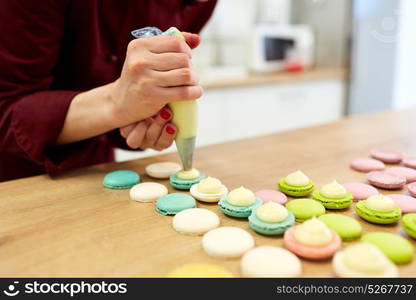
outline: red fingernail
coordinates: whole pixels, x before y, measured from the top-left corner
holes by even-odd
[[[163,118],[165,120],[169,120],[171,116],[170,112],[164,109],[162,109],[162,111],[160,113],[161,118]]]
[[[175,128],[171,127],[173,126],[167,125],[166,128],[166,132],[169,134],[174,134],[175,132]]]

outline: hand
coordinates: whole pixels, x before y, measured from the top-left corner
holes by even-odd
[[[128,146],[134,149],[140,148],[142,150],[150,148],[160,151],[169,147],[173,142],[176,136],[177,130],[175,126],[169,122],[172,118],[172,113],[169,108],[165,107],[155,116],[124,127],[120,129],[121,135],[125,138]]]
[[[127,51],[126,58],[120,78],[112,84],[111,98],[113,105],[114,124],[120,127],[146,119],[158,113],[168,102],[196,99],[202,95],[202,90],[190,68],[191,47],[196,47],[199,43],[199,36],[185,32],[185,42],[175,37],[161,36],[134,40],[129,43]]]

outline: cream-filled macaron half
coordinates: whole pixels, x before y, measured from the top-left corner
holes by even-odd
[[[347,191],[344,186],[340,185],[335,179],[334,181],[330,183],[325,185],[321,188],[320,193],[324,196],[330,198],[342,198],[346,196],[347,192]]]
[[[173,162],[160,162],[158,163],[154,163],[147,166],[146,167],[146,171],[147,175],[154,178],[163,179],[168,179],[171,175],[176,173],[181,170],[181,168],[180,164]]]
[[[129,193],[132,200],[140,202],[151,202],[156,200],[159,198],[168,194],[168,190],[164,185],[154,182],[146,182],[135,185],[131,188]]]
[[[282,205],[274,202],[269,202],[264,204],[257,208],[256,213],[257,218],[264,222],[269,223],[276,223],[280,222],[284,220],[288,217],[288,212],[286,208]]]
[[[217,214],[209,210],[201,208],[190,208],[182,211],[175,215],[172,220],[172,225],[175,230],[180,233],[188,235],[201,235],[219,226],[220,224],[220,220]]]
[[[200,174],[200,172],[194,168],[190,169],[192,170],[182,170],[176,173],[176,175],[179,179],[186,180],[191,180],[197,178]]]
[[[219,179],[211,177],[207,177],[203,179],[198,183],[193,185],[190,190],[191,195],[198,200],[205,202],[218,202],[221,197],[227,196],[228,190],[225,185],[223,185]]]
[[[256,199],[255,194],[250,190],[242,186],[242,187],[233,190],[228,194],[227,199],[226,199],[229,204],[236,206],[250,206],[255,203]]]
[[[338,277],[398,277],[398,268],[375,246],[368,243],[357,243],[337,252],[333,259],[333,270]]]
[[[381,194],[377,194],[379,195],[375,195],[371,196],[365,200],[365,206],[370,209],[373,210],[381,212],[388,212],[392,211],[397,208],[397,207],[396,203],[389,197]]]
[[[297,171],[292,173],[286,176],[285,179],[284,179],[287,184],[293,186],[300,187],[308,185],[310,183],[310,179],[301,171],[299,170]]]
[[[310,246],[321,246],[329,244],[333,238],[331,230],[321,221],[314,217],[310,219],[295,227],[294,236],[297,241],[302,244]]]

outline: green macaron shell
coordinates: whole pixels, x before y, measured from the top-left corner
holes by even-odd
[[[184,194],[177,193],[174,193],[163,196],[156,201],[156,211],[163,215],[174,215],[178,213],[183,210],[190,208],[196,208],[196,202],[194,198],[188,195]]]
[[[416,239],[416,213],[411,213],[403,216],[402,221],[402,226],[404,231],[411,237],[415,239]]]
[[[344,209],[350,206],[353,202],[353,196],[352,194],[348,192],[345,197],[341,198],[329,198],[321,194],[320,190],[315,190],[312,194],[313,199],[318,201],[321,202],[324,207],[328,209]]]
[[[393,210],[394,211],[385,212],[381,212],[370,209],[365,205],[365,201],[367,200],[361,200],[356,204],[355,209],[356,212],[360,217],[369,222],[379,224],[391,224],[396,222],[400,220],[401,216],[401,209],[398,207]]]
[[[341,237],[343,241],[351,241],[356,239],[360,237],[362,233],[362,227],[359,222],[352,218],[344,215],[338,214],[325,214],[318,217],[318,219],[325,223],[328,227],[334,231]]]
[[[301,198],[303,199],[296,199],[289,201],[286,205],[287,209],[294,214],[296,221],[300,223],[305,221],[313,217],[318,217],[325,214],[325,207],[319,202],[315,200],[311,199]]]
[[[205,175],[201,173],[200,173],[198,177],[190,180],[183,179],[179,178],[176,174],[171,175],[170,178],[170,185],[176,189],[183,190],[188,190],[190,189],[192,185],[199,183],[201,180],[205,178]]]
[[[225,214],[229,216],[240,218],[246,218],[250,216],[253,210],[262,205],[263,201],[259,198],[256,197],[256,200],[252,205],[248,206],[236,206],[231,204],[227,201],[227,197],[226,196],[222,198],[221,198],[219,202],[218,203],[220,210]]]
[[[119,171],[114,171],[107,174],[105,176],[102,183],[104,187],[110,188],[113,189],[126,189],[131,187],[139,183],[140,181],[140,175],[133,171],[129,170],[117,170]]]
[[[257,207],[248,218],[249,222],[249,226],[255,231],[261,234],[266,235],[280,235],[284,233],[289,227],[293,226],[295,222],[295,218],[293,214],[292,213],[288,211],[288,215],[287,218],[279,222],[275,223],[273,223],[265,222],[258,218],[256,213]]]
[[[392,261],[397,264],[405,264],[411,262],[413,258],[414,252],[413,246],[409,241],[402,237],[398,235],[390,233],[384,232],[372,232],[366,234],[362,237],[362,241],[373,244],[377,247]]]
[[[294,186],[287,184],[284,177],[279,180],[278,186],[279,190],[285,194],[290,196],[297,197],[303,197],[308,195],[312,192],[314,187],[314,184],[311,180],[308,185],[297,187],[299,186]]]

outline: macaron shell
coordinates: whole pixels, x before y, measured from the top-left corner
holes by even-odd
[[[158,183],[152,182],[146,182],[144,183],[140,183],[136,185],[131,188],[129,194],[131,199],[135,201],[142,202],[150,202],[154,201],[163,196],[168,194],[168,189],[163,185]]]
[[[173,193],[164,196],[160,198],[156,201],[156,211],[163,215],[174,215],[186,209],[196,207],[196,202],[194,198],[188,195],[184,194],[177,193]]]
[[[230,278],[234,276],[231,273],[223,267],[210,264],[195,263],[193,264],[187,264],[177,268],[167,275],[167,277],[172,278]]]
[[[334,231],[340,236],[342,240],[347,241],[351,241],[356,239],[360,237],[362,233],[362,227],[359,222],[352,218],[344,215],[338,214],[323,214],[318,219],[325,223],[330,229]]]
[[[402,225],[403,229],[411,238],[416,239],[416,213],[411,213],[403,216],[402,221]]]
[[[272,202],[278,203],[283,205],[284,204],[288,201],[287,196],[283,193],[279,191],[273,190],[263,189],[265,190],[260,190],[255,192],[256,197],[257,197],[263,200],[263,203]]]
[[[414,169],[409,168],[405,167],[390,167],[392,168],[387,168],[385,171],[388,173],[406,178],[406,182],[409,183],[415,182],[416,180],[416,170]]]
[[[235,258],[240,257],[249,250],[254,247],[255,243],[252,235],[248,232],[240,228],[236,227],[220,227],[215,229],[211,230],[204,234],[202,241],[202,247],[205,252],[210,256],[220,258]]]
[[[298,257],[289,251],[283,248],[271,246],[260,246],[245,253],[241,260],[240,265],[241,273],[243,277],[258,277],[256,278],[265,277],[269,278],[290,277],[300,277],[302,270],[302,266]]]
[[[181,211],[174,216],[172,220],[172,225],[175,230],[180,233],[187,235],[201,235],[213,229],[218,227],[220,223],[219,217],[213,212],[209,210],[200,208],[190,208]]]
[[[390,194],[388,195],[401,209],[403,214],[404,213],[416,213],[416,198],[411,197],[411,196],[400,194]]]
[[[375,159],[369,158],[358,158],[351,162],[350,167],[354,170],[361,172],[365,172],[366,173],[372,171],[381,171],[385,169],[385,166],[383,162]]]
[[[346,196],[342,198],[329,198],[324,196],[320,191],[321,190],[315,190],[312,194],[313,199],[320,202],[326,209],[331,209],[335,210],[348,208],[353,202],[353,197],[351,193],[347,192]]]
[[[403,165],[410,168],[416,169],[416,157],[408,157],[403,160]]]
[[[190,189],[190,192],[193,197],[198,200],[204,202],[213,203],[218,202],[221,198],[226,196],[228,193],[228,191],[227,186],[226,188],[224,184],[222,187],[222,192],[218,194],[204,194],[199,192],[198,189],[198,184],[194,184]]]
[[[384,189],[394,190],[395,189],[401,189],[406,183],[406,178],[404,177],[391,174],[384,171],[372,171],[374,172],[370,172],[366,175],[367,179],[371,185]]]
[[[416,182],[414,183],[412,183],[407,186],[408,191],[410,194],[411,195],[414,197],[416,197]]]
[[[205,178],[205,175],[201,173],[199,175],[197,178],[190,180],[185,180],[178,177],[177,177],[176,173],[170,176],[170,183],[173,188],[180,190],[190,190],[190,189],[193,185],[198,183],[203,179]]]
[[[314,184],[311,180],[308,185],[299,187],[297,186],[292,186],[287,184],[285,180],[285,178],[281,178],[279,182],[278,183],[278,187],[281,192],[287,195],[294,197],[304,197],[308,195],[312,192],[314,187]]]
[[[402,161],[403,157],[403,156],[400,152],[387,150],[378,149],[374,149],[370,151],[370,156],[375,159],[377,159],[383,162],[388,163],[399,163]]]
[[[110,172],[106,174],[104,178],[102,183],[104,187],[114,189],[125,189],[130,188],[140,182],[140,175],[133,171],[129,170],[118,170],[116,171]]]
[[[297,199],[289,201],[286,205],[286,207],[289,211],[293,213],[296,219],[296,222],[302,222],[315,216],[316,217],[325,214],[325,207],[319,202],[315,200],[303,198],[301,199]]]
[[[289,211],[288,210],[288,215],[286,219],[276,223],[268,223],[261,220],[256,216],[256,211],[252,211],[254,212],[250,215],[248,219],[250,228],[259,233],[265,235],[280,235],[284,233],[287,229],[295,224],[295,218],[293,214]]]
[[[146,171],[147,175],[153,178],[163,179],[167,179],[168,178],[173,174],[181,170],[181,168],[180,164],[173,162],[157,162],[159,163],[154,163],[147,166],[146,167]]]
[[[374,187],[370,185],[364,183],[358,182],[348,182],[343,184],[344,188],[353,195],[354,201],[364,200],[373,195],[377,195],[379,193],[377,189]]]
[[[232,217],[242,218],[246,218],[250,216],[253,210],[260,206],[263,202],[260,198],[256,198],[256,199],[255,203],[249,206],[236,206],[229,203],[226,199],[226,197],[222,197],[218,203],[218,205],[221,211],[225,214]]]
[[[414,250],[412,245],[409,241],[402,237],[398,235],[390,233],[384,232],[372,232],[366,234],[362,237],[362,241],[373,244],[377,247],[392,261],[397,264],[406,264],[412,261],[414,253]]]
[[[331,230],[332,235],[332,239],[329,244],[322,246],[314,246],[304,245],[298,242],[295,237],[294,232],[296,230],[296,226],[290,228],[285,232],[284,237],[284,246],[297,255],[303,257],[307,259],[316,260],[321,260],[326,259],[332,257],[337,250],[341,247],[341,239],[336,232]]]

